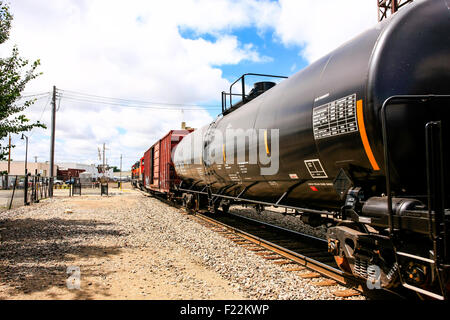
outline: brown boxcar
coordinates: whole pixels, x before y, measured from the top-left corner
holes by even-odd
[[[83,169],[75,169],[69,168],[66,170],[62,170],[58,169],[57,171],[57,175],[58,179],[60,179],[64,181],[68,180],[71,178],[78,178],[81,172],[82,173],[86,171]]]
[[[174,168],[171,157],[173,150],[180,141],[193,130],[189,129],[190,130],[172,130],[166,135],[152,146],[149,150],[146,151],[143,158],[145,166],[144,169],[144,184],[145,188],[155,192],[166,193],[173,189],[173,187],[181,181],[177,175]]]

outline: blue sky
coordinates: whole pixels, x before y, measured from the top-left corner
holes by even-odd
[[[302,69],[309,64],[307,60],[300,55],[298,46],[287,46],[282,44],[275,36],[273,30],[268,30],[264,32],[260,32],[256,27],[247,27],[234,30],[232,34],[238,38],[241,43],[251,43],[261,56],[269,57],[270,61],[258,62],[245,60],[237,64],[223,65],[215,66],[220,68],[223,73],[223,77],[232,82],[243,74],[247,72],[288,76]],[[197,34],[193,31],[180,28],[180,33],[184,38],[191,39],[196,39],[201,38],[216,42],[217,38],[209,34]]]
[[[247,72],[275,74],[290,76],[340,45],[377,23],[376,0],[361,0],[353,3],[351,11],[334,0],[165,0],[130,0],[126,2],[111,0],[15,0],[10,4],[14,17],[10,41],[0,46],[0,56],[4,57],[10,54],[13,45],[17,45],[22,56],[32,60],[40,58],[42,75],[28,85],[25,91],[34,93],[49,92],[55,84],[62,94],[61,107],[57,114],[56,138],[57,142],[55,154],[56,162],[98,163],[97,149],[105,142],[108,148],[107,155],[111,165],[118,165],[122,153],[125,168],[131,166],[149,147],[170,130],[179,128],[182,120],[192,127],[198,128],[209,123],[219,112],[221,91],[227,90],[232,81]],[[129,108],[129,104],[109,105],[74,98],[72,91],[106,97],[181,104],[168,110],[164,104],[151,104],[144,108]],[[29,160],[36,155],[40,162],[49,159],[50,130],[37,129],[30,133]],[[27,110],[25,115],[35,121],[40,119],[50,127],[50,109],[46,97]],[[13,141],[17,146],[13,152],[13,159],[24,159],[25,150],[23,141],[14,135]]]
[[[237,64],[213,65],[222,71],[222,77],[228,80],[228,82],[232,83],[241,76],[246,73],[255,73],[284,76],[289,76],[308,66],[309,63],[300,53],[302,46],[288,45],[283,44],[276,36],[273,29],[261,31],[255,26],[244,27],[233,30],[232,35],[237,37],[240,43],[251,43],[261,56],[267,58],[262,61],[258,61],[244,60]],[[201,38],[213,42],[217,41],[217,37],[211,34],[205,33],[200,34],[191,29],[183,28],[179,28],[180,33],[183,38],[195,40]],[[259,77],[247,77],[246,84],[252,86],[253,83],[259,81],[279,81],[281,80]],[[207,101],[199,101],[200,104],[212,105],[221,104],[220,97],[220,91],[217,94],[218,99],[214,99]],[[211,111],[209,112],[212,117],[217,116],[217,112]],[[228,85],[223,90],[228,91]]]

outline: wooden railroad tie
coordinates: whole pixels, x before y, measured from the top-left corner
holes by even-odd
[[[318,273],[313,272],[309,272],[307,273],[302,274],[298,275],[302,278],[307,279],[317,278],[322,276]]]
[[[275,264],[282,265],[295,264],[295,262],[291,260],[283,259],[285,260],[282,260],[274,261]]]
[[[278,260],[282,258],[282,257],[278,255],[274,255],[271,254],[262,256],[264,259],[271,260]]]
[[[251,247],[247,248],[247,249],[256,253],[259,252],[263,251],[267,251],[266,249],[258,247]]]
[[[332,286],[337,284],[338,283],[334,280],[329,279],[325,279],[325,280],[313,283],[316,286]]]
[[[233,242],[237,243],[235,244],[242,245],[248,245],[250,242],[246,240],[237,240]]]
[[[234,236],[230,236],[226,235],[224,237],[233,241],[236,240],[234,241],[241,240],[242,238]]]
[[[302,266],[297,266],[290,268],[284,270],[293,272],[296,271],[302,271],[307,268],[304,267]]]
[[[256,252],[255,254],[261,256],[266,256],[270,254],[270,251],[263,249],[263,251]]]

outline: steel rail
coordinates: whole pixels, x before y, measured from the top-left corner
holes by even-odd
[[[323,276],[333,280],[342,285],[345,285],[365,295],[375,294],[375,298],[377,295],[375,292],[371,293],[366,290],[361,281],[346,274],[340,270],[316,260],[286,248],[267,240],[216,220],[197,211],[188,210],[192,216],[198,219],[217,226],[222,227],[243,238],[270,251],[274,252],[285,258],[294,262],[310,270],[317,272]],[[298,235],[304,236],[311,239],[315,237],[267,223],[257,220],[237,215],[233,215],[242,218],[285,231],[288,231]],[[136,189],[142,194],[148,197],[153,197],[169,205],[181,210],[181,209],[185,210],[184,207],[160,196]],[[403,297],[397,293],[388,289],[383,289],[383,294],[389,294],[396,299]]]
[[[225,228],[255,244],[274,252],[287,259],[291,260],[296,263],[307,268],[317,272],[327,277],[332,279],[341,284],[351,286],[361,292],[365,289],[355,280],[348,276],[342,271],[311,258],[283,247],[272,242],[264,239],[232,226],[200,213],[196,212],[195,211],[194,216],[208,222]],[[270,224],[265,224],[271,226]]]
[[[275,229],[294,234],[316,241],[325,243],[329,242],[325,239],[302,233],[297,231],[285,228],[262,221],[239,215],[232,213],[228,213],[228,216],[234,216],[239,218],[240,219],[246,220],[270,227]]]
[[[244,238],[268,250],[275,252],[281,256],[309,269],[313,270],[344,285],[349,285],[361,292],[364,290],[361,284],[360,284],[342,271],[301,254],[288,249],[252,234],[231,226],[207,216],[197,211],[198,212],[193,212],[193,216],[213,224],[223,227]],[[253,219],[243,218],[249,220],[286,231],[293,232],[290,230]],[[162,201],[179,209],[183,207],[174,204],[166,199],[153,195],[153,196]],[[312,236],[299,233],[294,231],[293,233],[308,237],[308,238],[319,239]],[[142,191],[142,194],[149,195]]]

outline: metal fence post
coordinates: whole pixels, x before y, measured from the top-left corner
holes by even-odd
[[[108,196],[108,184],[107,182],[105,183],[101,183],[101,195],[102,197],[105,193],[106,196]]]
[[[24,205],[26,206],[28,203],[28,176],[26,173],[24,180]]]
[[[13,190],[9,206],[9,210],[11,209],[14,197],[16,187],[17,181],[17,177],[18,179],[17,175],[14,183]]]

